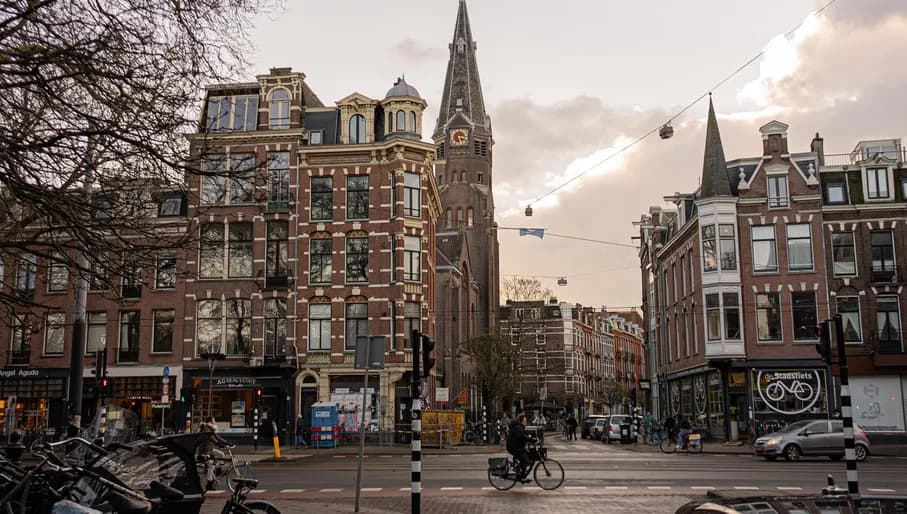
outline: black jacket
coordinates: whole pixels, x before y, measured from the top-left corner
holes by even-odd
[[[525,447],[526,443],[531,439],[526,433],[525,428],[521,423],[514,421],[510,424],[507,442],[507,448],[508,452],[517,451]]]

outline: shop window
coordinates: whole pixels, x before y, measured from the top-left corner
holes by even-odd
[[[153,340],[152,353],[171,353],[173,349],[174,309],[167,309],[163,310],[153,310]]]
[[[410,236],[406,235],[404,242],[404,280],[409,281],[421,281],[421,236]]]
[[[356,237],[354,238],[347,238],[346,257],[346,282],[350,283],[367,282],[368,278],[368,237]]]
[[[56,252],[51,255],[48,272],[48,279],[47,288],[49,292],[57,292],[64,291],[68,288],[69,274],[69,268],[65,256]]]
[[[346,315],[345,320],[346,324],[345,341],[345,350],[352,351],[356,349],[357,339],[358,336],[368,336],[368,303],[346,303]]]
[[[833,257],[833,274],[836,276],[849,276],[856,275],[856,261],[853,232],[837,232],[831,234]]]
[[[269,298],[264,301],[265,346],[263,355],[267,358],[276,358],[285,357],[287,349],[287,304],[286,300],[278,298]]]
[[[331,304],[309,304],[309,351],[331,351]]]
[[[134,363],[138,362],[140,327],[140,313],[137,311],[124,311],[120,313],[120,331],[117,363]]]
[[[309,280],[311,284],[329,284],[332,280],[332,238],[314,238],[310,240],[310,259]]]
[[[404,216],[411,217],[421,217],[421,176],[417,173],[407,173],[404,173]]]
[[[332,177],[328,176],[326,177],[312,177],[311,182],[310,204],[311,202],[310,219],[313,221],[331,221],[333,214],[333,184]]]
[[[412,348],[412,334],[413,330],[421,330],[421,323],[422,319],[421,304],[417,302],[406,302],[404,305],[404,348]]]
[[[369,215],[369,175],[346,176],[346,215],[347,219],[368,219]]]
[[[802,291],[791,293],[794,338],[797,341],[812,341],[816,339],[815,332],[815,328],[818,322],[816,299],[816,295],[815,291]]]
[[[775,237],[775,229],[774,225],[767,225],[765,226],[752,226],[752,232],[753,254],[753,268],[754,272],[773,272],[778,270]]]
[[[789,265],[789,269],[792,271],[813,270],[813,259],[810,224],[791,224],[786,226],[787,234],[787,245]]]
[[[841,315],[844,333],[844,340],[848,343],[858,343],[862,342],[862,332],[861,323],[860,304],[859,297],[846,297],[838,296],[836,299],[837,309],[837,313]]]
[[[107,312],[89,312],[87,316],[87,328],[86,351],[89,354],[106,348],[107,316]]]
[[[266,287],[286,287],[288,283],[287,279],[289,274],[288,259],[288,222],[284,221],[272,221],[267,224],[266,274]]]
[[[155,289],[173,289],[176,285],[176,256],[174,252],[162,252],[157,257],[156,262]]]
[[[757,323],[757,337],[759,341],[782,341],[782,334],[780,310],[780,297],[779,293],[761,293],[756,295]]]
[[[270,152],[267,157],[268,177],[268,209],[273,211],[280,210],[285,210],[289,208],[290,197],[289,188],[289,168],[290,152]]]

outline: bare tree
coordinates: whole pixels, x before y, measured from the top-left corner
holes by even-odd
[[[515,376],[520,356],[520,351],[518,346],[512,344],[507,338],[495,333],[491,333],[476,337],[463,342],[460,348],[462,352],[470,357],[475,364],[474,384],[482,395],[484,405],[489,405],[492,413],[498,410],[501,402],[513,397]]]
[[[525,301],[544,300],[554,295],[549,288],[544,287],[537,278],[530,277],[512,276],[504,280],[504,290],[505,300],[515,301]]]
[[[122,277],[140,274],[163,248],[184,248],[188,236],[178,223],[159,218],[158,206],[164,195],[187,196],[187,174],[199,173],[197,164],[190,159],[185,135],[197,130],[205,84],[236,79],[247,65],[244,55],[249,46],[246,32],[255,14],[271,7],[273,0],[0,0],[0,258],[10,272],[0,279],[11,283],[0,291],[0,306],[31,304],[27,272],[41,265],[91,274],[92,279],[112,287]],[[88,265],[79,266],[75,249],[82,249],[89,257]]]

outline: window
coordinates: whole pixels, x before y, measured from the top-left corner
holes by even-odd
[[[13,314],[12,319],[10,354],[9,364],[28,364],[30,359],[32,328],[32,319],[30,314],[25,313],[21,314]]]
[[[323,133],[320,129],[316,131],[309,131],[309,145],[319,145],[323,144]]]
[[[421,236],[405,236],[404,247],[404,280],[409,281],[421,281]]]
[[[885,282],[892,281],[895,277],[895,267],[894,256],[893,235],[892,231],[872,231],[871,236],[872,276],[873,281],[878,282]]]
[[[898,302],[898,296],[879,296],[877,299],[877,322],[876,326],[878,342],[883,345],[895,344],[897,350],[901,350],[900,321]],[[886,350],[889,348],[880,348],[880,350]]]
[[[870,199],[884,199],[889,198],[888,169],[886,168],[870,168],[866,170],[867,196]]]
[[[452,209],[448,208],[446,212],[446,226],[449,228],[453,227],[453,213]]]
[[[416,122],[416,114],[414,111],[410,111],[409,114],[409,131],[411,132],[415,132],[417,131]]]
[[[230,299],[225,301],[226,307],[225,339],[227,355],[249,355],[251,352],[251,323],[252,319],[251,308],[251,300],[241,299]]]
[[[290,156],[289,152],[270,152],[267,157],[268,175],[268,209],[288,209],[290,198],[289,189],[289,162]]]
[[[741,337],[741,331],[740,312],[739,297],[738,293],[734,292],[730,293],[726,292],[722,294],[724,314],[725,330],[725,339],[732,340],[739,340]]]
[[[461,171],[460,176],[460,181],[462,182],[466,182],[467,180],[467,172],[465,171]]]
[[[265,342],[264,355],[267,357],[282,357],[286,355],[287,349],[286,341],[287,337],[287,304],[286,300],[278,298],[269,298],[264,300],[264,320],[265,328],[264,333],[265,337],[264,344]]]
[[[155,284],[155,289],[171,289],[176,287],[176,255],[172,252],[162,252],[157,257],[156,263]]]
[[[833,274],[836,276],[851,275],[856,275],[856,262],[853,232],[837,232],[831,234],[833,255]]]
[[[59,253],[55,253],[51,256],[49,264],[47,289],[52,292],[63,291],[67,289],[69,278],[69,267],[65,260],[65,256]]]
[[[104,261],[103,256],[100,258],[96,258],[97,260],[90,258],[89,263],[89,271],[88,275],[89,291],[102,291],[107,289],[108,285],[106,271],[100,261]]]
[[[907,179],[902,179],[900,183],[901,184],[901,188],[902,200],[903,200],[907,201]]]
[[[86,353],[92,353],[106,348],[106,340],[107,316],[106,312],[89,312],[87,315],[87,326]]]
[[[846,202],[845,186],[843,182],[826,183],[826,203],[831,204],[841,204]]]
[[[707,225],[702,227],[703,266],[703,270],[707,272],[717,270],[716,252],[715,227],[714,225]]]
[[[207,113],[207,131],[253,131],[257,129],[258,106],[258,95],[243,95],[241,96],[226,96],[212,97],[208,99]]]
[[[332,202],[333,192],[332,177],[313,177],[311,183],[311,220],[316,221],[327,221],[332,219],[332,215],[333,207]]]
[[[404,348],[412,348],[412,334],[413,330],[421,330],[421,304],[417,302],[406,302],[404,305]]]
[[[46,313],[45,320],[45,336],[44,355],[61,355],[64,351],[64,343],[65,325],[66,317],[65,313],[59,312]]]
[[[368,303],[348,303],[346,306],[346,315],[345,350],[350,351],[356,350],[357,336],[368,336]]]
[[[695,290],[695,277],[694,264],[695,262],[693,256],[693,251],[691,248],[688,252],[689,276],[690,284],[690,288],[691,292]]]
[[[347,176],[347,188],[346,213],[347,219],[368,219],[369,215],[369,179],[368,175],[358,175],[356,176]]]
[[[201,193],[201,203],[207,205],[224,204],[227,193],[227,176],[228,162],[226,156],[206,156],[202,162]]]
[[[406,112],[401,110],[396,112],[396,127],[397,131],[407,131],[406,122]]]
[[[686,272],[685,257],[681,254],[680,261],[680,267],[681,283],[680,296],[682,297],[686,295],[687,287],[687,278]]]
[[[811,341],[816,339],[815,334],[815,328],[818,322],[816,299],[816,295],[815,291],[791,292],[793,323],[794,341],[800,341],[807,340]]]
[[[351,117],[349,123],[349,140],[350,144],[361,144],[366,143],[366,121],[364,116],[358,114]]]
[[[251,223],[235,223],[229,225],[229,251],[228,274],[230,278],[245,277],[252,277],[253,250],[253,236],[252,232],[253,228]]]
[[[837,313],[842,316],[842,320],[845,342],[853,342],[857,343],[862,342],[862,335],[860,306],[859,297],[842,297],[840,296],[836,298],[837,309]]]
[[[464,223],[463,209],[458,207],[457,212],[457,227],[462,228]]]
[[[368,237],[347,238],[346,259],[346,282],[367,282],[368,278],[367,272],[368,270]]]
[[[138,362],[140,327],[140,313],[136,311],[125,311],[120,313],[120,330],[118,354],[118,358],[117,362],[124,363],[133,363]]]
[[[35,288],[36,275],[37,271],[37,257],[33,254],[27,253],[20,256],[17,263],[17,288],[19,292],[27,294],[33,293]]]
[[[672,281],[671,300],[674,304],[677,300],[679,295],[677,287],[677,274],[676,263],[672,263],[671,268],[671,277]]]
[[[786,226],[787,232],[787,245],[789,265],[789,270],[809,270],[813,269],[813,259],[810,228],[810,224],[791,224]]]
[[[721,316],[719,294],[706,294],[707,339],[711,341],[721,339]]]
[[[228,183],[230,191],[230,204],[242,204],[254,202],[254,172],[255,158],[254,154],[234,154],[230,156],[230,179]]]
[[[169,194],[162,197],[159,204],[159,212],[158,210],[159,217],[170,217],[184,215],[183,208],[183,199],[182,195],[176,194]]]
[[[466,224],[470,227],[474,225],[474,212],[473,208],[469,208],[468,207],[467,212]]]
[[[331,304],[309,304],[309,351],[330,351],[331,347]]]
[[[413,217],[421,217],[421,176],[417,173],[404,173],[404,216]]]
[[[756,272],[761,272],[778,271],[775,241],[775,229],[774,225],[768,225],[764,226],[752,226],[753,253],[753,270]]]
[[[289,128],[290,122],[290,95],[288,91],[284,89],[276,89],[271,93],[270,102],[270,129],[284,129]]]
[[[220,353],[223,336],[222,320],[223,314],[223,302],[220,300],[203,300],[198,302],[197,313],[197,351],[199,355],[205,353]]]
[[[173,336],[175,311],[170,309],[163,310],[153,310],[153,330],[152,353],[171,353],[173,350]]]
[[[310,262],[309,279],[311,284],[329,284],[332,280],[332,239],[328,238],[314,238],[310,240]]]
[[[782,340],[782,335],[780,311],[780,295],[777,293],[756,294],[757,324],[757,337],[759,341],[778,341]]]
[[[728,271],[737,269],[736,247],[735,238],[735,227],[731,224],[721,224],[719,227],[719,235],[720,265],[722,270]]]
[[[251,203],[254,198],[254,169],[255,161],[254,154],[234,154],[227,156],[206,156],[202,164],[202,182],[201,203],[208,205],[223,205],[228,198],[230,204],[240,204]]]
[[[266,278],[266,283],[268,279],[279,279],[273,285],[287,285],[286,279],[289,275],[288,260],[288,223],[285,221],[272,221],[267,224]]]
[[[477,174],[477,182],[479,183],[483,183],[484,178],[484,174],[480,172],[478,173]]]
[[[139,257],[135,254],[128,253],[123,256],[123,268],[121,292],[123,298],[140,298],[142,290],[142,270],[140,264]]]
[[[394,113],[390,110],[387,114],[387,133],[389,133],[393,131],[393,123]]]
[[[770,208],[780,208],[787,207],[789,203],[787,185],[787,176],[768,176],[768,204]]]
[[[200,253],[200,263],[199,272],[200,278],[222,278],[224,273],[224,225],[219,223],[211,223],[202,226],[201,230]]]

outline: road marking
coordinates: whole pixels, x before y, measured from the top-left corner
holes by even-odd
[[[283,494],[292,493],[301,493],[305,491],[304,489],[285,489],[280,491],[280,493],[285,493]]]
[[[866,491],[875,492],[890,493],[894,493],[895,491],[894,489],[882,488],[870,488]]]
[[[784,486],[780,486],[776,488],[783,491],[801,491],[803,487],[792,487]]]
[[[749,486],[734,486],[733,489],[738,490],[759,490],[759,487]]]
[[[712,486],[691,486],[691,489],[696,490],[713,490],[716,488]]]
[[[318,492],[340,492],[344,489],[338,488],[324,488],[326,489],[322,489]]]
[[[589,488],[586,486],[565,486],[564,489],[569,490],[585,490]]]
[[[410,491],[413,489],[410,487],[404,487],[399,489],[401,491]]]
[[[213,490],[211,491],[207,491],[206,494],[215,495],[223,494],[226,492],[223,490]]]
[[[441,487],[440,490],[443,491],[458,491],[463,490],[463,487]]]
[[[671,486],[648,486],[647,489],[652,490],[670,490],[671,488]]]
[[[250,494],[262,494],[267,492],[267,490],[265,489],[255,489],[250,492]]]
[[[379,458],[390,458],[394,456],[391,455],[380,455]]]
[[[333,458],[338,459],[342,458],[346,458],[346,456],[344,455],[337,455],[333,456]]]
[[[485,487],[481,487],[481,490],[495,490],[495,488],[494,487],[486,486]]]
[[[378,487],[376,488],[361,488],[361,491],[364,492],[379,492],[383,490],[383,488]]]
[[[628,488],[628,486],[606,486],[605,490],[627,490]]]

